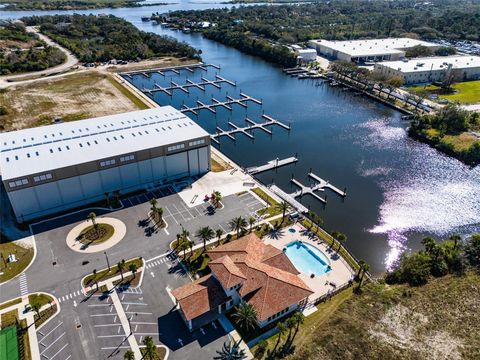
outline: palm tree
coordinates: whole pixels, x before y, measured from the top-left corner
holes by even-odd
[[[342,245],[347,239],[347,236],[344,234],[340,232],[332,232],[332,236],[336,239],[338,243],[338,247],[336,251],[337,253],[339,252]],[[333,248],[333,243],[332,246]]]
[[[277,204],[276,208],[280,211],[282,212],[282,224],[284,221],[286,212],[289,208],[289,204],[285,201],[280,202],[282,203]]]
[[[133,263],[129,265],[129,269],[132,273],[133,277],[134,280],[136,275],[137,269],[137,265],[134,263]]]
[[[277,348],[281,340],[282,335],[287,331],[287,329],[285,325],[283,323],[279,322],[276,326],[276,328],[278,332],[278,336],[277,341],[273,350],[272,349],[272,354],[275,354]]]
[[[196,234],[196,237],[200,238],[203,242],[203,248],[205,252],[206,250],[206,244],[207,242],[215,237],[215,233],[213,229],[212,229],[208,226],[207,226],[199,229]]]
[[[40,318],[40,310],[42,305],[41,304],[37,299],[36,297],[30,304],[31,308],[36,312],[38,317]]]
[[[454,250],[456,250],[458,243],[461,239],[461,237],[457,234],[450,236],[450,240],[454,241],[453,251]]]
[[[236,311],[232,316],[237,324],[245,330],[254,329],[257,323],[257,313],[254,307],[250,304],[244,302],[237,306]]]
[[[143,343],[146,347],[145,348],[145,355],[148,356],[149,359],[152,360],[156,357],[156,346],[153,341],[153,338],[150,336],[148,336],[144,338]]]
[[[358,292],[361,288],[363,281],[365,273],[369,270],[369,265],[364,260],[360,260],[359,263],[359,267],[358,280],[358,284],[356,289]]]
[[[296,327],[296,321],[294,317],[292,316],[290,316],[285,322],[286,327],[287,327],[289,332],[288,333],[286,342],[287,344],[290,340],[292,334],[292,330]]]
[[[181,236],[182,235],[177,235],[177,241],[176,250],[178,250],[178,252],[183,251],[183,259],[186,259],[186,251],[189,247],[189,243],[188,245],[189,240],[187,239],[184,240]]]
[[[254,225],[256,221],[255,217],[251,216],[248,220],[248,222],[250,226],[250,234],[252,231],[253,225]]]
[[[214,191],[211,196],[212,202],[213,200],[213,204],[217,209],[219,206],[220,202],[222,198],[222,196],[220,192],[218,191]]]
[[[224,231],[220,228],[216,230],[215,233],[215,234],[217,238],[218,242],[220,242],[222,236],[224,232],[222,232]]]
[[[299,330],[301,324],[302,325],[304,323],[305,319],[305,315],[301,312],[297,311],[291,316],[294,320],[295,324],[295,331],[293,337],[294,339]]]
[[[247,226],[247,222],[243,217],[239,216],[230,221],[229,223],[230,229],[237,232],[237,240],[240,236],[240,233],[245,230],[245,229]]]
[[[97,235],[98,237],[98,230],[97,232],[98,226],[98,225],[96,221],[96,213],[94,212],[90,212],[86,218],[92,222],[94,228]]]
[[[135,360],[135,356],[133,351],[131,350],[127,350],[124,355],[124,360]]]
[[[121,261],[117,263],[117,266],[121,274],[121,280],[123,281],[124,277],[123,279],[123,271],[125,267],[125,261],[123,258]]]
[[[98,291],[98,282],[96,277],[97,271],[96,269],[93,269],[92,274],[93,272],[94,279],[96,286],[96,291]]]
[[[224,342],[222,349],[216,351],[218,355],[218,356],[213,357],[213,359],[218,360],[241,360],[246,358],[246,354],[244,349],[240,349],[240,346],[241,340],[235,341],[232,342],[231,340],[227,342]]]
[[[190,250],[190,256],[194,255],[193,254],[193,250],[194,242],[189,240],[186,241],[188,247]]]

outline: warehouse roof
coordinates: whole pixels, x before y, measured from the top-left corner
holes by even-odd
[[[8,132],[0,134],[0,163],[1,177],[5,180],[111,157],[128,153],[180,142],[209,135],[205,130],[181,112],[170,106],[137,111],[83,120]]]
[[[428,47],[437,47],[440,45],[419,40],[408,38],[387,38],[383,39],[375,39],[359,40],[341,41],[313,40],[313,42],[318,43],[331,49],[350,55],[351,57],[364,56],[371,56],[389,54],[395,54],[402,53],[401,50],[413,47],[413,46],[420,45]]]
[[[467,56],[459,56],[437,57],[418,58],[406,61],[387,61],[379,63],[379,65],[403,72],[404,73],[416,72],[435,71],[447,69],[449,64],[452,64],[453,69],[480,68],[480,57],[469,55]]]

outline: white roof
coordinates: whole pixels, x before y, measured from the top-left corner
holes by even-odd
[[[420,45],[428,47],[437,47],[440,45],[419,40],[408,38],[387,38],[383,39],[375,39],[359,40],[341,41],[313,40],[313,42],[318,43],[331,49],[348,54],[353,57],[362,56],[370,56],[402,53],[402,49],[410,48],[417,45]]]
[[[469,56],[457,56],[437,57],[417,58],[406,61],[385,61],[378,64],[379,65],[406,73],[445,70],[447,69],[449,64],[452,64],[453,69],[480,68],[480,56],[467,55]]]
[[[0,134],[0,168],[3,180],[10,179],[101,159],[142,150],[180,142],[210,135],[192,120],[176,109],[170,106],[155,108],[83,120],[8,132]]]
[[[300,49],[296,51],[298,52],[296,53],[301,54],[316,54],[316,50],[314,49]]]

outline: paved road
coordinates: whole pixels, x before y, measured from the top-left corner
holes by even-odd
[[[201,332],[189,333],[177,313],[173,311],[174,304],[166,290],[175,288],[191,280],[180,269],[174,268],[171,260],[162,255],[169,251],[169,245],[181,230],[181,225],[190,233],[193,241],[200,243],[194,234],[202,225],[229,231],[228,222],[235,216],[250,217],[263,206],[253,195],[247,194],[226,196],[222,200],[225,207],[212,215],[205,203],[190,209],[171,188],[133,196],[123,201],[126,208],[107,214],[123,221],[128,226],[125,238],[107,251],[110,264],[114,264],[123,259],[139,256],[152,260],[147,263],[143,284],[140,290],[127,290],[119,295],[127,315],[134,315],[136,328],[134,333],[140,343],[144,336],[151,335],[158,344],[163,343],[173,350],[172,357],[178,359],[210,359],[227,338],[220,326],[209,325]],[[113,321],[105,311],[109,312],[108,299],[100,300],[97,296],[86,300],[81,291],[81,278],[92,270],[107,267],[104,253],[82,254],[70,250],[65,243],[66,234],[77,224],[85,219],[90,210],[33,226],[37,249],[37,257],[31,267],[20,277],[0,286],[0,302],[19,296],[23,292],[43,291],[54,294],[60,301],[61,313],[39,333],[40,350],[47,358],[56,360],[122,358],[126,345],[122,343],[126,335],[117,329],[118,318]],[[156,197],[168,224],[167,228],[151,232],[147,217],[150,206],[148,199]]]
[[[49,45],[59,48],[67,57],[66,61],[62,64],[41,71],[25,73],[14,75],[8,75],[0,77],[0,87],[6,87],[10,85],[17,85],[22,83],[21,79],[24,77],[39,76],[46,76],[52,74],[63,72],[69,69],[78,64],[78,59],[69,51],[57,43],[53,41],[48,37],[40,33],[37,27],[27,27],[27,31],[38,35],[38,37]],[[14,82],[7,82],[10,80],[17,80]],[[31,81],[30,79],[25,81]]]

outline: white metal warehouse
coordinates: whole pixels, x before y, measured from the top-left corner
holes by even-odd
[[[433,50],[437,49],[440,45],[410,38],[386,38],[384,39],[350,40],[346,41],[311,40],[308,43],[309,47],[316,49],[318,54],[329,58],[333,60],[340,60],[358,62],[362,63],[367,62],[391,60],[398,60],[405,57],[406,50],[415,46],[419,45],[427,47]]]
[[[210,170],[210,135],[184,114],[170,106],[157,108],[9,132],[0,134],[1,151],[0,156],[0,168],[2,181],[18,222],[28,221],[36,218],[85,205],[105,198],[105,193],[119,191],[123,194],[152,186],[160,185],[176,179],[204,174]]]

